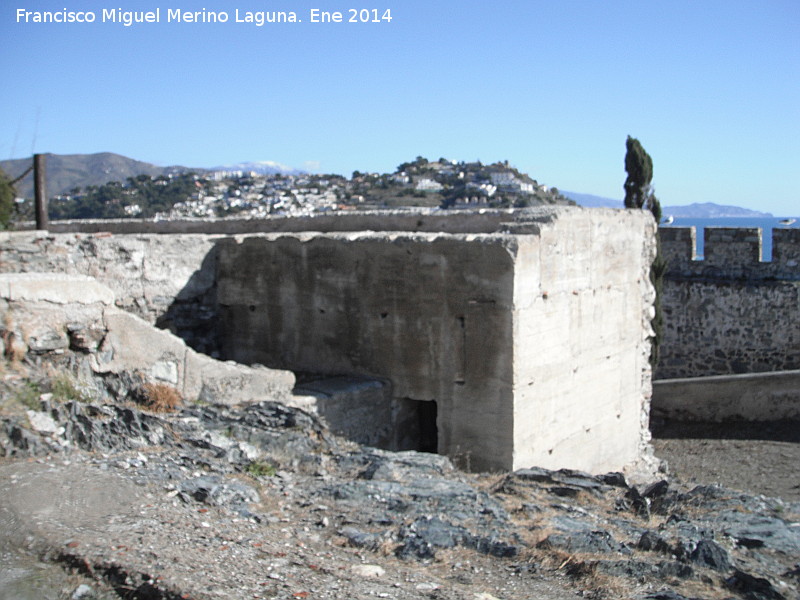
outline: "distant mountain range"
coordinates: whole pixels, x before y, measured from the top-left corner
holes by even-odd
[[[193,168],[181,166],[162,167],[109,152],[104,153],[63,155],[47,154],[46,169],[48,197],[64,194],[77,187],[84,188],[91,185],[99,186],[112,181],[124,182],[127,178],[142,175],[156,176],[192,172],[232,171],[253,172],[261,174],[300,174],[302,171],[271,161],[248,162],[210,168]],[[0,168],[13,180],[27,170],[32,163],[32,158],[0,160]],[[31,173],[15,185],[19,197],[33,198],[33,174]]]
[[[717,204],[708,202],[706,203],[695,203],[683,206],[663,206],[662,211],[664,217],[670,216],[688,218],[714,218],[733,217],[768,218],[773,216],[772,214],[734,206]],[[623,208],[623,201],[594,195],[561,190],[561,193],[581,206],[590,207],[600,207]]]
[[[623,208],[623,201],[589,194],[560,190],[563,195],[577,203],[578,205],[586,207],[600,207]]]
[[[773,216],[771,213],[756,211],[749,209],[733,206],[716,204],[715,203],[695,203],[684,206],[672,206],[664,207],[663,214],[686,218],[711,218],[734,217],[768,218]]]
[[[63,155],[47,154],[46,163],[47,192],[49,196],[64,194],[77,187],[84,188],[91,185],[102,185],[112,181],[124,181],[128,178],[143,174],[153,176],[165,175],[185,172],[191,169],[182,166],[161,167],[108,152],[103,153]],[[0,168],[14,180],[32,165],[32,158],[0,161]],[[15,185],[18,196],[28,198],[33,198],[33,174],[31,173]]]

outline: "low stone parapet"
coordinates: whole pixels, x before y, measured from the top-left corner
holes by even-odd
[[[763,373],[661,380],[653,382],[653,394],[651,413],[653,417],[682,421],[696,421],[719,422],[728,420],[769,421],[788,419],[800,419],[800,370]]]

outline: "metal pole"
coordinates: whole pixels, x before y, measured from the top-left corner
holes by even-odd
[[[46,155],[40,154],[34,154],[34,177],[35,199],[35,206],[36,228],[39,230],[47,230],[49,225],[48,218],[46,184]]]

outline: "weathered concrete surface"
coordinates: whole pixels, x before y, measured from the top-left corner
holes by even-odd
[[[358,374],[392,380],[394,397],[438,402],[439,451],[451,455],[470,452],[490,465],[512,464],[512,357],[510,341],[512,336],[513,238],[479,234],[462,238],[443,234],[353,234],[324,236],[311,234],[256,236],[222,242],[218,251],[218,293],[224,333],[221,342],[223,355],[244,363],[256,362],[278,368],[334,374]],[[452,406],[455,395],[483,399],[475,408],[483,418],[480,427],[467,405]]]
[[[112,291],[116,306],[177,334],[196,350],[213,355],[215,332],[214,246],[219,237],[202,235],[166,236],[151,235],[69,234],[52,234],[40,231],[0,233],[0,272],[45,272],[92,277]]]
[[[217,291],[223,325],[222,354],[241,362],[332,374],[357,374],[391,380],[395,398],[437,402],[438,450],[475,469],[506,469],[538,465],[576,468],[596,472],[620,469],[641,457],[647,446],[650,390],[649,343],[653,293],[647,275],[654,251],[652,220],[638,212],[550,209],[509,228],[509,233],[456,235],[438,233],[267,234],[223,240],[217,248]]]
[[[385,427],[376,417],[387,414],[402,431],[416,419],[418,428],[435,430],[438,450],[475,469],[519,468],[536,464],[597,472],[620,469],[646,453],[650,372],[646,362],[653,293],[646,275],[653,251],[653,223],[645,213],[605,209],[547,208],[529,211],[489,211],[483,214],[387,213],[237,224],[236,232],[264,226],[275,232],[298,229],[303,233],[266,233],[229,238],[202,235],[13,233],[0,235],[0,270],[62,272],[94,276],[116,292],[116,306],[178,334],[195,350],[249,364],[338,376],[365,376],[391,382],[392,400],[359,426],[366,438],[387,439],[371,430]],[[178,349],[153,363],[160,378],[185,381],[186,390],[198,389]],[[106,368],[115,369],[119,356],[105,361]],[[217,222],[201,224],[205,231],[216,231]],[[107,310],[110,319],[134,321]],[[147,354],[146,345],[136,352],[137,362]],[[388,445],[403,446],[402,434]]]
[[[285,400],[290,397],[294,381],[293,373],[221,362],[191,350],[181,339],[166,331],[157,329],[136,316],[112,306],[113,294],[110,289],[87,277],[47,273],[41,274],[26,273],[22,274],[0,274],[0,312],[2,316],[3,351],[21,356],[28,352],[62,354],[70,349],[87,355],[91,369],[95,374],[116,374],[135,373],[154,383],[165,383],[177,389],[185,400],[194,401],[198,400],[232,404],[266,399]]]
[[[800,419],[800,371],[784,371],[782,372],[672,379],[655,381],[653,389],[652,413],[654,417],[683,421],[719,422],[729,420],[760,421],[776,421],[784,419]]]
[[[653,223],[635,211],[579,211],[541,222],[536,236],[527,236],[520,243],[515,265],[514,326],[514,467],[535,465],[551,468],[568,464],[594,473],[619,469],[647,453],[651,375],[649,360],[653,291],[648,275],[654,255]]]

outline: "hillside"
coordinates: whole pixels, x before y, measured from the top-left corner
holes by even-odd
[[[491,164],[447,160],[429,161],[422,157],[402,164],[392,173],[362,173],[356,170],[349,179],[340,175],[304,173],[274,162],[245,163],[212,169],[176,167],[164,168],[111,153],[89,155],[48,155],[47,173],[50,219],[161,218],[211,218],[231,216],[258,218],[276,214],[308,214],[313,212],[348,209],[379,209],[409,207],[452,208],[461,209],[525,207],[552,204],[574,204],[555,188],[540,184],[504,161]],[[32,176],[28,176],[18,188],[18,194],[30,200],[18,206],[17,220],[32,220]],[[0,163],[13,179],[29,167],[30,159]]]
[[[694,218],[713,218],[736,217],[772,217],[772,214],[734,206],[726,205],[720,205],[708,202],[706,203],[695,203],[684,206],[672,206],[664,207],[663,211],[665,215],[671,215],[675,217]]]
[[[129,177],[141,175],[158,176],[174,173],[187,172],[188,168],[176,166],[161,167],[108,152],[91,154],[73,154],[67,155],[47,154],[46,168],[48,197],[64,194],[75,188],[83,188],[102,185],[112,181],[124,181]],[[17,177],[30,167],[32,158],[0,161],[0,168],[13,179]],[[33,177],[32,172],[16,185],[17,192],[20,197],[33,198]]]
[[[697,218],[752,217],[758,218],[763,217],[772,217],[772,214],[729,205],[721,205],[710,202],[693,204],[677,206],[664,206],[662,210],[665,217],[669,215],[674,217]],[[563,195],[583,207],[600,207],[623,208],[623,202],[620,200],[588,194],[568,191],[562,191]]]

